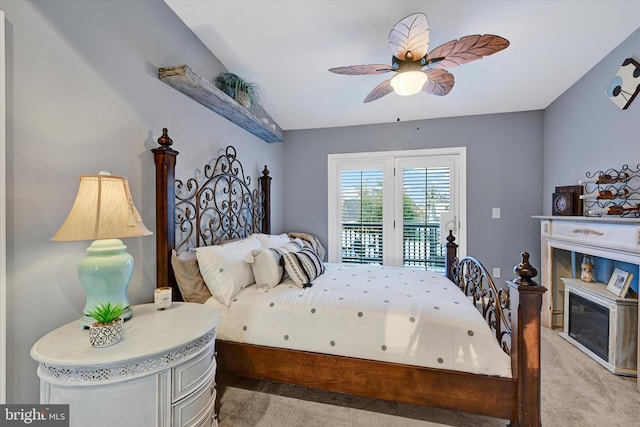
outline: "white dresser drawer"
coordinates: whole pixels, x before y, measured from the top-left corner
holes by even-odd
[[[215,372],[216,362],[215,357],[214,344],[204,352],[204,353],[173,368],[172,373],[172,382],[173,386],[172,395],[172,402],[176,402],[189,394],[202,385],[208,379],[211,369]]]
[[[210,405],[205,412],[205,416],[195,425],[198,427],[218,427],[218,422],[217,417],[215,413],[215,398],[218,392],[216,392],[213,399],[209,402]]]
[[[172,426],[177,427],[183,427],[210,426],[215,425],[214,412],[214,408],[216,395],[215,382],[215,371],[212,370],[205,384],[199,389],[192,394],[172,406]]]

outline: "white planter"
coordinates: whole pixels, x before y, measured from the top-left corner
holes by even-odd
[[[120,341],[123,337],[123,326],[124,322],[122,318],[109,324],[104,324],[94,323],[90,325],[89,332],[89,338],[92,347],[99,348],[110,346]]]
[[[249,96],[246,92],[242,91],[238,91],[235,96],[234,99],[242,106],[248,109],[250,108],[251,104],[251,100]]]

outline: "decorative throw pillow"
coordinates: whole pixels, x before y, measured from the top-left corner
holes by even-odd
[[[305,248],[295,252],[284,253],[282,257],[285,269],[287,273],[297,286],[304,288],[311,286],[314,279],[324,273],[325,267],[315,251],[309,248]]]
[[[321,260],[323,260],[326,252],[325,249],[320,240],[316,235],[310,233],[302,232],[289,232],[288,235],[291,239],[300,238],[303,242],[305,247],[308,247],[314,250],[318,255]]]
[[[260,248],[260,242],[254,236],[219,245],[196,248],[197,258],[201,273],[207,287],[213,296],[222,304],[229,306],[233,297],[239,293],[242,289],[254,283],[254,278],[251,265],[243,260],[252,250]]]
[[[266,291],[276,286],[283,280],[285,272],[281,262],[282,256],[285,253],[299,251],[303,247],[302,242],[298,241],[291,241],[280,247],[272,248],[264,248],[252,250],[250,255],[244,259],[251,264],[256,286],[260,289]]]
[[[280,247],[290,242],[291,238],[285,233],[277,235],[258,233],[251,235],[255,237],[260,241],[262,248],[273,248]]]
[[[212,296],[206,285],[199,269],[196,253],[194,249],[190,250],[179,254],[174,249],[172,252],[171,262],[178,287],[185,302],[203,303]]]

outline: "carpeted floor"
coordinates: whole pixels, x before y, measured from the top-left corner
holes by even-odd
[[[221,427],[353,427],[389,427],[465,426],[482,427],[505,426],[508,421],[450,411],[356,397],[270,382],[220,377],[218,381],[219,397],[219,422]],[[542,425],[560,427],[588,426],[626,427],[640,424],[640,393],[637,389],[636,379],[615,376],[559,336],[556,332],[542,328]]]

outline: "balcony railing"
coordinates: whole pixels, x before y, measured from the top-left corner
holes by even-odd
[[[358,223],[351,222],[342,224],[342,262],[347,263],[370,264],[382,264],[383,245],[382,238],[382,224],[378,223]]]
[[[439,224],[405,224],[403,228],[403,266],[413,268],[420,268],[432,271],[443,272],[445,269],[446,249],[440,242],[440,229]],[[367,263],[382,264],[383,245],[382,238],[382,223],[355,223],[342,223],[342,262],[366,264]]]

